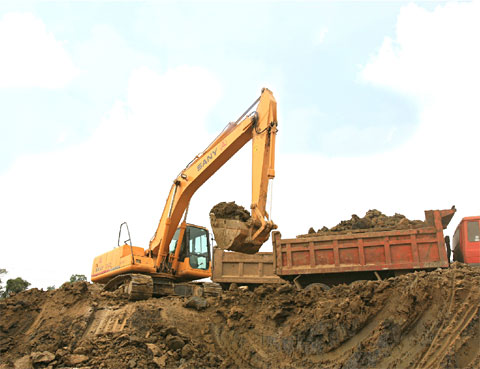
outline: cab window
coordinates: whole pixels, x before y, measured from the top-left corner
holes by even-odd
[[[459,245],[460,239],[460,228],[462,227],[458,226],[454,234],[453,239],[452,251],[456,249]]]
[[[467,227],[468,241],[471,242],[476,242],[480,241],[480,228],[479,221],[470,221],[467,223]]]
[[[200,228],[194,227],[188,227],[188,231],[189,235],[188,240],[188,250],[190,262],[190,266],[195,269],[208,269],[209,263],[209,252],[208,231]]]
[[[181,229],[179,228],[178,228],[175,233],[173,238],[169,246],[169,253],[174,254],[178,241]],[[186,235],[184,235],[182,242],[178,260],[180,261],[184,261],[185,257],[185,253]]]
[[[179,229],[177,229],[171,242],[170,241],[169,250],[170,253],[174,253],[175,251],[176,246],[178,241],[180,231],[180,227]]]

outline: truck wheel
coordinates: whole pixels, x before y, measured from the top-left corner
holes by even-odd
[[[223,290],[225,291],[229,289],[230,285],[229,283],[220,283],[220,285],[222,289]]]

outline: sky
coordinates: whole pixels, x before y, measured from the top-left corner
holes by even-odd
[[[480,2],[280,1],[95,1],[1,1],[0,8],[0,267],[10,272],[3,280],[20,276],[36,287],[59,286],[74,274],[90,275],[93,258],[117,246],[119,224],[127,220],[134,245],[147,248],[161,215],[173,178],[218,135],[227,123],[235,120],[258,97],[263,86],[272,90],[278,104],[278,130],[276,153],[276,173],[267,207],[284,238],[304,233],[311,227],[335,226],[339,221],[375,208],[389,215],[399,212],[411,219],[424,219],[424,209],[448,209],[454,204],[458,210],[445,234],[452,235],[462,216],[480,215],[478,150],[480,135],[480,22]],[[219,201],[234,201],[248,208],[251,202],[251,147],[249,143],[197,191],[190,204],[188,222],[209,227],[208,212]],[[260,251],[272,250],[269,240]]]

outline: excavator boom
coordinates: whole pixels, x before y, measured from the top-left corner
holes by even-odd
[[[211,224],[219,248],[254,254],[269,237],[271,230],[276,228],[265,209],[269,179],[274,178],[274,152],[277,129],[276,102],[270,90],[263,89],[261,95],[247,111],[235,123],[229,123],[220,135],[201,153],[195,157],[175,179],[168,195],[157,229],[147,249],[135,246],[129,242],[94,258],[92,269],[92,282],[105,284],[107,291],[122,288],[134,299],[139,299],[162,295],[172,292],[182,295],[215,292],[214,284],[203,285],[189,282],[211,276],[210,240],[208,230],[204,227],[186,223],[188,207],[191,198],[199,187],[203,184],[250,140],[252,140],[252,192],[251,217],[245,222],[234,219],[218,219],[211,213]],[[250,113],[255,104],[257,109]]]
[[[212,218],[212,225],[218,247],[246,253],[255,253],[268,238],[271,230],[277,227],[270,220],[265,208],[268,188],[268,180],[274,178],[275,137],[277,129],[276,102],[271,91],[264,88],[258,102],[257,110],[248,116],[247,112],[234,123],[229,123],[222,133],[178,175],[172,186],[163,211],[160,221],[154,236],[150,242],[149,251],[156,256],[156,267],[163,270],[162,265],[166,262],[169,250],[169,245],[195,191],[249,141],[252,140],[252,218],[246,223],[234,220],[226,221]]]

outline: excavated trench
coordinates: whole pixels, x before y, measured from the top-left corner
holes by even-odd
[[[454,263],[451,268],[429,272],[422,271],[380,281],[359,281],[334,287],[326,291],[319,287],[298,291],[291,285],[263,285],[253,291],[237,289],[206,299],[208,306],[199,310],[185,307],[185,299],[181,297],[152,298],[144,301],[131,302],[118,292],[102,292],[100,286],[79,282],[48,292],[32,289],[0,301],[0,368],[197,368],[202,367],[235,368],[437,368],[480,368],[480,268]]]

